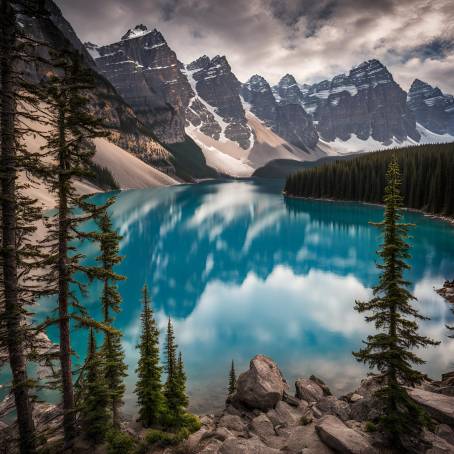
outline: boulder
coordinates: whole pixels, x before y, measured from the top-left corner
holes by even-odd
[[[329,388],[325,383],[324,381],[314,375],[312,375],[308,378],[312,381],[318,384],[322,389],[325,395],[328,396],[332,395],[332,394]]]
[[[255,433],[261,438],[263,439],[267,437],[274,436],[276,435],[273,425],[268,416],[263,413],[253,419],[250,424],[250,429]]]
[[[315,430],[315,426],[311,424],[306,426],[299,426],[291,428],[287,436],[287,443],[285,447],[285,452],[293,454],[307,453],[318,454],[331,454],[333,451],[321,441]]]
[[[240,416],[227,414],[223,416],[222,416],[219,421],[218,423],[218,427],[223,427],[229,430],[241,433],[245,431],[246,427],[245,423]]]
[[[232,397],[232,403],[243,405],[250,408],[265,411],[275,407],[278,402],[282,399],[284,392],[288,387],[286,382],[280,370],[274,362],[268,357],[261,355],[257,355],[251,360],[249,370],[238,376],[236,393]]]
[[[443,439],[449,443],[450,444],[454,446],[454,432],[452,428],[445,424],[441,424],[436,428],[435,432],[437,436]]]
[[[363,399],[363,396],[360,395],[356,393],[353,393],[350,397],[350,399],[349,400],[354,403],[355,402],[359,401],[359,400]]]
[[[348,427],[338,418],[332,415],[326,415],[319,420],[316,424],[316,429],[320,438],[324,443],[335,451],[346,454],[371,454],[376,452],[369,442],[366,437],[360,434],[354,430]]]
[[[425,409],[433,418],[442,423],[450,425],[454,425],[454,397],[431,392],[416,388],[409,388],[408,392],[411,398]]]
[[[296,394],[297,397],[308,402],[318,402],[324,395],[323,388],[315,382],[309,379],[301,378],[295,382]]]
[[[274,427],[278,426],[287,427],[298,425],[301,423],[301,419],[306,409],[302,408],[296,408],[286,403],[287,402],[279,401],[275,408],[268,411],[267,415]]]
[[[278,449],[268,447],[264,444],[257,438],[253,437],[248,439],[240,438],[230,438],[225,441],[220,448],[219,451],[220,454],[275,454],[280,453]]]
[[[351,413],[350,407],[348,403],[342,400],[338,400],[335,396],[324,396],[317,404],[317,408],[324,414],[329,414],[337,416],[343,421],[346,421],[350,419]]]

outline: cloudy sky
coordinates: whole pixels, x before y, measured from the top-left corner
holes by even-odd
[[[82,41],[91,41],[98,44],[117,42],[128,29],[139,23],[160,30],[181,61],[188,63],[203,54],[211,56],[225,54],[237,76],[242,82],[257,72],[274,84],[287,72],[292,73],[301,82],[315,82],[346,71],[352,66],[370,58],[377,58],[386,64],[403,88],[407,89],[415,77],[439,86],[443,90],[454,95],[454,1],[448,0],[190,0],[56,0],[66,18],[71,22]]]

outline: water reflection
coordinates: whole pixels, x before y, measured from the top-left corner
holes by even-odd
[[[282,199],[279,183],[225,182],[120,193],[112,211],[114,223],[124,237],[120,249],[125,258],[118,271],[129,278],[120,286],[125,308],[117,318],[118,326],[125,331],[124,344],[129,365],[127,409],[132,409],[134,400],[132,393],[137,355],[135,347],[138,338],[140,290],[146,280],[152,289],[153,303],[162,330],[169,316],[175,319],[177,338],[186,359],[193,408],[200,412],[215,409],[223,404],[229,362],[234,358],[239,370],[246,368],[248,360],[257,353],[267,354],[277,360],[289,379],[312,373],[320,375],[338,392],[349,390],[364,373],[363,367],[354,361],[351,351],[359,348],[361,340],[370,329],[352,309],[354,300],[368,298],[377,277],[375,252],[379,242],[379,232],[367,222],[380,220],[383,211],[379,207]],[[423,332],[443,341],[439,348],[428,350],[422,355],[430,362],[423,368],[435,376],[446,369],[454,355],[454,342],[447,341],[444,326],[451,316],[444,302],[432,289],[452,274],[454,267],[454,229],[444,223],[431,221],[416,213],[407,213],[406,218],[418,225],[412,244],[412,268],[408,277],[415,283],[414,290],[422,310],[433,318],[423,324]],[[95,311],[99,286],[94,285],[87,302]],[[75,347],[78,351],[85,352],[85,339],[78,335]]]

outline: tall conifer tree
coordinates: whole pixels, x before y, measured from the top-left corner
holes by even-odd
[[[159,423],[163,409],[164,401],[162,390],[161,376],[162,370],[159,360],[159,332],[153,314],[146,284],[143,289],[143,300],[142,298],[143,309],[141,317],[141,334],[139,343],[137,347],[139,350],[139,358],[137,370],[137,381],[135,392],[138,398],[139,410],[139,419],[146,428]]]
[[[236,381],[237,381],[235,368],[234,363],[234,361],[232,360],[229,374],[228,393],[229,396],[233,395],[236,389]]]
[[[409,259],[409,246],[407,242],[409,225],[399,222],[402,216],[400,210],[402,204],[400,170],[397,162],[394,157],[388,166],[385,194],[385,211],[383,223],[374,224],[383,230],[384,240],[378,254],[383,263],[377,265],[381,273],[378,284],[374,288],[374,296],[369,302],[356,302],[355,308],[359,313],[367,312],[366,321],[374,324],[378,334],[368,336],[364,347],[354,354],[358,361],[366,363],[372,368],[378,369],[385,376],[385,384],[378,394],[384,404],[384,412],[382,418],[383,427],[391,436],[393,445],[398,446],[402,434],[410,434],[419,430],[424,422],[424,414],[410,398],[404,386],[414,386],[422,380],[423,376],[420,372],[414,369],[412,365],[419,365],[425,362],[414,353],[415,348],[438,344],[432,340],[418,334],[418,321],[425,319],[411,303],[416,299],[408,290],[409,283],[404,278],[404,272],[411,267],[405,262]]]
[[[109,425],[109,416],[107,411],[109,399],[109,393],[106,382],[104,378],[102,358],[97,350],[95,337],[92,327],[89,333],[88,350],[83,372],[80,378],[81,385],[80,422],[84,438],[94,445],[100,444],[104,441]]]
[[[180,351],[178,356],[177,367],[177,386],[179,402],[180,407],[183,412],[186,409],[189,403],[186,388],[186,383],[187,379],[184,367],[183,357],[182,356],[182,352]]]
[[[121,296],[118,289],[117,282],[123,280],[124,277],[115,273],[114,266],[120,263],[122,258],[119,254],[119,243],[121,238],[113,229],[112,224],[106,209],[101,212],[97,221],[100,231],[98,235],[99,239],[101,255],[98,258],[102,265],[104,276],[102,277],[103,283],[102,303],[104,324],[112,327],[114,320],[114,313],[120,312],[121,300]],[[119,427],[119,408],[121,405],[125,390],[124,379],[127,375],[127,366],[125,363],[125,357],[121,342],[121,333],[118,331],[107,331],[104,335],[104,342],[101,350],[104,358],[104,375],[109,393],[110,406],[112,415],[112,422],[115,427]],[[111,199],[108,204],[114,203],[115,199]]]
[[[12,391],[15,403],[20,440],[19,445],[21,453],[36,453],[36,441],[30,389],[34,384],[29,378],[26,367],[27,356],[37,355],[31,351],[34,346],[34,329],[26,318],[27,306],[33,303],[37,290],[30,282],[30,271],[35,267],[35,258],[40,254],[32,240],[36,220],[40,217],[40,209],[36,206],[35,201],[23,194],[27,184],[19,184],[18,179],[19,173],[26,171],[29,176],[36,170],[37,156],[25,148],[23,139],[31,129],[26,121],[40,121],[39,115],[33,110],[38,102],[33,93],[29,92],[30,84],[25,80],[23,66],[34,62],[33,46],[29,38],[18,25],[19,14],[41,17],[47,15],[43,1],[16,1],[0,0],[0,7],[0,206],[0,348],[6,350],[12,374]]]
[[[76,273],[84,273],[91,279],[100,278],[105,274],[100,268],[83,266],[81,261],[84,257],[75,251],[71,243],[74,239],[85,240],[93,240],[93,234],[84,231],[79,227],[88,220],[96,217],[104,208],[89,203],[86,197],[77,195],[73,180],[90,175],[90,165],[95,149],[89,140],[107,135],[100,122],[94,118],[90,110],[88,94],[94,87],[92,73],[84,67],[79,54],[67,51],[62,51],[55,54],[54,65],[59,69],[40,90],[48,115],[49,132],[45,149],[50,159],[45,174],[51,190],[56,194],[58,203],[56,214],[48,221],[48,235],[43,245],[48,248],[49,255],[43,262],[43,266],[49,269],[49,273],[41,279],[46,282],[48,292],[56,294],[58,300],[57,317],[47,321],[45,325],[54,323],[58,325],[59,333],[61,380],[64,413],[63,418],[65,449],[71,448],[76,432],[74,390],[72,376],[71,342],[70,319],[81,325],[101,327],[90,316],[79,300],[77,290],[84,291],[85,285],[77,278]]]
[[[167,408],[171,415],[177,418],[180,413],[180,403],[178,385],[177,347],[174,334],[173,326],[170,317],[168,320],[165,349],[166,356],[165,369],[167,375],[164,394],[165,395]]]

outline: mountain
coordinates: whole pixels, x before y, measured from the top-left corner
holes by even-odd
[[[408,108],[414,115],[418,123],[428,130],[440,135],[450,134],[454,137],[454,97],[443,93],[438,87],[434,87],[429,84],[418,79],[415,79],[411,86],[407,96],[407,104]]]
[[[193,88],[194,97],[187,109],[187,121],[217,141],[222,136],[237,143],[242,149],[249,149],[252,144],[252,131],[248,125],[242,103],[239,95],[241,84],[233,73],[226,57],[217,55],[212,59],[205,55],[186,66],[187,76]]]
[[[139,25],[127,31],[118,42],[104,46],[97,46],[90,43],[86,46],[95,60],[99,72],[109,80],[121,96],[134,110],[140,119],[150,127],[159,140],[165,143],[179,143],[185,141],[185,109],[193,94],[191,87],[182,71],[184,67],[167,44],[161,33],[155,29],[150,31],[143,25]]]
[[[294,103],[299,103],[311,114],[321,139],[326,142],[341,141],[347,141],[353,136],[362,141],[372,140],[385,145],[398,144],[408,140],[419,141],[420,135],[416,127],[415,117],[406,104],[406,93],[394,80],[392,75],[382,63],[374,59],[362,63],[351,69],[348,75],[342,74],[316,84],[299,86],[291,75],[284,76],[273,90],[278,100]]]
[[[171,153],[157,141],[151,130],[140,121],[133,110],[122,98],[108,81],[96,72],[92,71],[95,83],[95,89],[91,95],[91,107],[104,122],[110,133],[109,141],[136,156],[149,165],[167,174],[174,174],[175,170]],[[97,66],[78,38],[71,26],[64,18],[59,8],[50,0],[46,0],[45,5],[50,14],[46,17],[28,17],[23,15],[19,16],[19,22],[24,31],[38,42],[43,42],[55,49],[64,49],[81,52],[86,66],[93,69]],[[23,68],[25,76],[32,81],[39,81],[46,77],[50,68],[43,63],[33,62]],[[49,58],[49,47],[42,45],[37,45],[34,49],[37,56]],[[108,167],[110,162],[106,162],[104,166]]]
[[[281,98],[277,101],[267,81],[262,77],[258,75],[254,75],[242,86],[242,94],[244,101],[250,105],[250,110],[254,114],[268,126],[277,134],[293,145],[309,153],[314,149],[318,141],[318,136],[311,118],[306,112],[299,101],[293,97]]]

